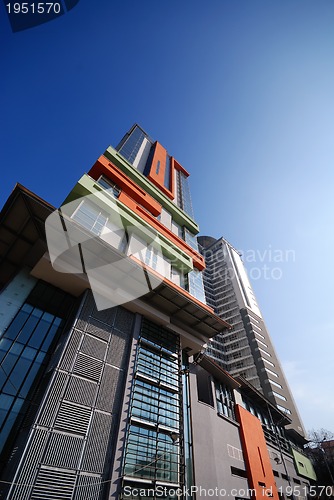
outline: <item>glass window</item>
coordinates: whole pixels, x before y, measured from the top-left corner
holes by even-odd
[[[40,319],[42,315],[42,311],[36,308],[31,311],[31,313],[19,335],[17,338],[17,341],[22,343],[26,343],[29,339],[36,326]]]
[[[144,140],[146,136],[142,130],[137,126],[136,126],[123,144],[119,149],[119,153],[131,163],[133,163]]]
[[[0,394],[0,429],[2,425],[14,400],[13,396],[8,395],[4,394]]]
[[[129,430],[127,450],[126,451],[124,471],[126,475],[137,477],[162,480],[172,482],[178,482],[178,473],[179,459],[178,446],[175,446],[170,435],[150,429],[146,429],[135,425],[131,425]]]
[[[178,206],[182,209],[192,218],[194,218],[193,210],[188,179],[186,175],[182,172],[177,170],[175,171],[176,183],[176,197]]]
[[[1,410],[0,417],[0,438],[0,448],[5,442],[15,422],[16,417],[26,397],[33,386],[48,349],[59,330],[62,319],[50,313],[26,303],[16,315],[8,329],[4,332],[3,337],[0,341],[0,388],[3,392],[0,401]],[[29,301],[41,303],[46,300],[50,307],[62,310],[62,314],[66,314],[71,301],[67,299],[67,304],[64,310],[64,297],[70,298],[70,296],[60,292],[53,287],[39,282],[28,297]],[[44,352],[40,351],[43,345]],[[52,300],[51,306],[49,300]]]
[[[225,416],[235,420],[234,403],[233,392],[231,388],[225,384],[216,382],[215,387],[217,406],[218,413]]]
[[[169,190],[170,190],[171,172],[171,164],[170,157],[167,153],[166,155],[166,163],[164,175],[164,186]]]
[[[29,344],[31,347],[40,348],[49,329],[53,319],[53,315],[46,313],[44,313],[41,319],[37,325],[32,336],[31,337],[29,341]]]
[[[173,442],[171,435],[172,430],[178,435],[180,426],[179,409],[179,359],[177,355],[179,348],[179,337],[163,328],[144,319],[139,340],[135,367],[137,375],[134,382],[131,399],[131,411],[132,425],[129,426],[124,467],[124,474],[129,476],[173,482],[178,482],[179,466],[179,444]],[[155,429],[145,427],[148,424],[163,426]],[[135,418],[140,419],[140,424],[136,422]]]
[[[28,372],[33,361],[38,351],[29,347],[25,347],[20,357],[19,362],[15,366],[10,375],[8,380],[3,389],[5,393],[16,395],[19,391],[19,389],[25,377]]]
[[[121,191],[120,187],[105,177],[103,176],[101,176],[97,181],[98,184],[102,187],[107,190],[111,193],[117,198],[118,198],[121,192]]]
[[[17,336],[19,332],[28,318],[33,308],[29,305],[28,304],[24,304],[21,310],[19,315],[16,315],[16,316],[6,331],[6,338],[14,340]]]
[[[21,408],[24,401],[22,398],[17,398],[14,403],[10,412],[1,430],[0,435],[0,453],[7,439],[12,428],[19,413]]]
[[[205,304],[206,304],[205,292],[204,291],[203,277],[201,272],[196,269],[194,269],[189,273],[188,274],[188,290],[190,294]]]
[[[98,206],[87,200],[84,200],[75,211],[72,216],[72,218],[85,228],[97,235],[100,235],[104,226],[106,225],[107,221],[107,216],[101,210]]]

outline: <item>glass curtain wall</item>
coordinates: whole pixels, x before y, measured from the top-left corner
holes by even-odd
[[[48,354],[59,336],[63,322],[63,319],[72,303],[71,296],[43,282],[39,282],[6,330],[0,340],[0,454],[13,428],[18,416],[24,414],[31,401],[31,394],[34,383],[42,367],[46,365],[49,360]]]
[[[137,494],[129,495],[127,490],[131,487],[135,490],[133,481],[137,477],[140,481],[141,489],[156,487],[160,482],[167,484],[167,494],[161,498],[173,498],[168,493],[168,486],[175,488],[180,482],[180,385],[179,338],[167,330],[143,319],[137,352],[134,383],[132,391],[130,424],[128,430],[123,473],[123,498],[140,498]],[[146,498],[151,498],[148,491]]]

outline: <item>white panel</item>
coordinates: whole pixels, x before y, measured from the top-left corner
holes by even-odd
[[[161,253],[157,253],[157,263],[155,268],[157,272],[161,274],[161,275],[170,279],[171,270],[171,266],[170,262],[165,259]]]
[[[181,226],[173,221],[172,222],[172,226],[171,228],[173,233],[182,238],[182,230]]]
[[[149,153],[151,148],[151,143],[145,138],[144,138],[134,161],[133,162],[133,166],[138,169],[142,174],[144,171]]]
[[[125,230],[122,228],[120,228],[109,220],[102,230],[101,234],[100,235],[101,239],[102,239],[112,246],[117,249],[120,249],[122,241],[125,235]]]
[[[160,221],[163,225],[169,229],[173,228],[172,227],[172,218],[171,214],[165,209],[163,207],[161,211],[161,216]]]
[[[262,318],[262,316],[258,306],[249,280],[244,266],[240,256],[234,249],[229,247],[228,249],[232,256],[231,262],[234,268],[235,274],[233,281],[238,284],[238,287],[243,299],[244,306],[249,308],[258,316]]]

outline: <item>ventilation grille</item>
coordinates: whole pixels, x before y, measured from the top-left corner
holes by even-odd
[[[113,365],[118,367],[123,368],[127,359],[127,345],[130,340],[130,336],[124,333],[114,330],[111,340],[107,355],[107,362]]]
[[[86,434],[88,427],[90,419],[91,414],[91,410],[87,408],[80,407],[70,403],[62,402],[55,423],[55,427],[73,433],[82,434]]]
[[[68,376],[61,372],[59,372],[55,375],[50,392],[48,396],[47,401],[43,410],[38,420],[38,424],[45,426],[51,426],[51,425],[64,389],[66,382]]]
[[[122,376],[122,372],[121,372],[115,368],[105,364],[105,367],[101,382],[100,388],[96,404],[96,407],[101,410],[112,412],[115,405],[119,403],[119,395],[116,403],[115,399],[115,395],[121,381]]]
[[[40,468],[32,494],[30,498],[33,500],[50,500],[54,499],[61,500],[71,500],[75,485],[76,477],[74,472],[48,469],[46,468]]]
[[[65,395],[65,399],[71,401],[75,402],[80,403],[86,406],[92,406],[95,398],[96,388],[97,390],[97,384],[91,381],[73,376],[71,376]]]
[[[19,484],[13,488],[12,492],[8,495],[8,500],[29,500],[30,498],[31,488],[24,485],[27,484],[32,484],[34,481],[36,473],[35,464],[40,461],[48,435],[46,431],[42,430],[35,430],[32,438],[19,475],[16,477],[15,482]]]
[[[115,319],[114,328],[115,328],[126,334],[130,336],[131,335],[134,316],[134,314],[121,307],[118,307],[117,310],[116,321]]]
[[[79,475],[78,480],[75,492],[74,500],[87,500],[91,499],[98,500],[101,496],[104,485],[100,476],[93,476]]]
[[[95,304],[95,301],[93,301],[94,305],[91,315],[91,316],[100,321],[110,325],[113,325],[116,313],[116,312],[119,309],[115,307],[107,309],[101,311],[97,311]]]
[[[89,378],[96,381],[99,381],[102,369],[103,363],[100,361],[79,353],[75,362],[73,371],[79,375]]]
[[[95,358],[102,360],[104,359],[107,346],[108,345],[104,342],[100,340],[94,338],[88,335],[85,335],[82,344],[80,348],[80,351]]]
[[[111,329],[111,325],[103,323],[95,319],[91,318],[90,317],[89,321],[86,326],[86,331],[91,334],[103,340],[108,341],[110,336]]]
[[[71,368],[73,363],[73,359],[75,358],[76,351],[78,350],[82,335],[82,334],[76,331],[73,331],[71,338],[67,347],[63,358],[60,365],[60,368],[65,370],[70,371]]]
[[[80,312],[80,316],[77,322],[76,323],[75,328],[76,328],[82,331],[85,331],[86,325],[88,323],[86,323],[93,310],[94,302],[93,298],[90,296],[90,292],[88,292],[85,299],[83,308],[82,308]]]
[[[64,434],[56,433],[52,433],[48,445],[45,457],[42,462],[48,465],[52,465],[58,467],[77,468],[79,461],[84,439]]]
[[[111,415],[104,414],[105,413],[94,412],[92,421],[91,428],[85,449],[81,468],[86,471],[98,473],[102,473],[104,468],[104,463],[106,459],[106,454],[109,440],[112,421]]]

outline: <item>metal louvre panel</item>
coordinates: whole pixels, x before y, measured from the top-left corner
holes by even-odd
[[[88,319],[92,312],[94,305],[94,301],[91,296],[91,292],[89,291],[86,296],[83,308],[81,309],[79,317],[74,327],[82,331],[85,331],[86,326]]]
[[[103,365],[101,361],[94,359],[86,355],[79,353],[76,359],[74,367],[73,372],[84,377],[86,377],[96,381],[99,381]]]
[[[94,338],[89,335],[85,335],[82,344],[80,348],[80,351],[93,357],[102,360],[104,359],[107,347],[107,343],[100,340]]]
[[[115,368],[105,364],[105,367],[101,382],[97,400],[96,403],[96,408],[106,411],[113,412],[116,405],[119,402],[115,400],[114,401],[116,392],[122,380],[122,372],[121,372]]]
[[[115,307],[99,311],[98,312],[95,306],[95,302],[92,298],[93,304],[93,308],[91,314],[92,317],[104,323],[109,325],[113,325],[116,313],[120,308],[119,307]]]
[[[91,409],[86,408],[72,404],[73,403],[62,402],[54,425],[56,428],[64,430],[73,433],[81,434],[85,435],[87,431],[89,425],[91,414]]]
[[[91,406],[93,405],[97,388],[98,387],[96,383],[89,380],[83,379],[75,376],[71,376],[69,382],[64,398],[64,399],[75,402],[80,403],[86,406]]]
[[[106,361],[111,364],[118,367],[123,368],[127,359],[127,346],[131,338],[128,334],[115,330],[114,331],[110,343],[107,355]]]
[[[74,330],[71,335],[71,337],[65,351],[65,353],[62,360],[60,364],[60,369],[63,369],[69,371],[71,370],[73,364],[73,360],[77,351],[79,347],[82,335],[83,334],[79,332]]]
[[[78,478],[77,485],[75,491],[74,500],[87,500],[91,499],[98,500],[101,496],[101,494],[105,485],[102,481],[102,476],[90,476],[82,474]]]
[[[86,471],[99,473],[103,473],[104,465],[106,459],[106,455],[110,434],[112,422],[112,416],[101,412],[95,411],[93,414],[92,422],[90,432],[84,452],[81,468]]]
[[[38,417],[37,423],[44,426],[51,426],[52,423],[64,390],[68,376],[67,374],[61,372],[57,372],[53,380],[51,388],[47,398],[46,403],[39,418]]]
[[[131,335],[134,317],[133,313],[121,307],[117,307],[117,313],[114,325],[114,328],[121,331],[129,336]]]
[[[18,483],[12,490],[8,496],[8,500],[30,500],[31,488],[24,485],[33,483],[37,472],[36,465],[40,460],[45,447],[45,444],[48,437],[47,431],[36,429],[38,430],[33,431],[33,435],[22,467],[19,474],[15,477],[15,483]]]
[[[55,432],[51,434],[50,438],[43,461],[43,464],[52,465],[57,467],[76,468],[78,467],[79,460],[84,442],[83,438],[68,435]]]
[[[111,325],[102,322],[91,317],[86,324],[86,332],[91,334],[103,340],[108,341],[111,333]]]
[[[33,491],[31,495],[31,500],[50,500],[54,499],[61,500],[71,500],[75,486],[76,478],[75,472],[48,468],[40,468]]]

